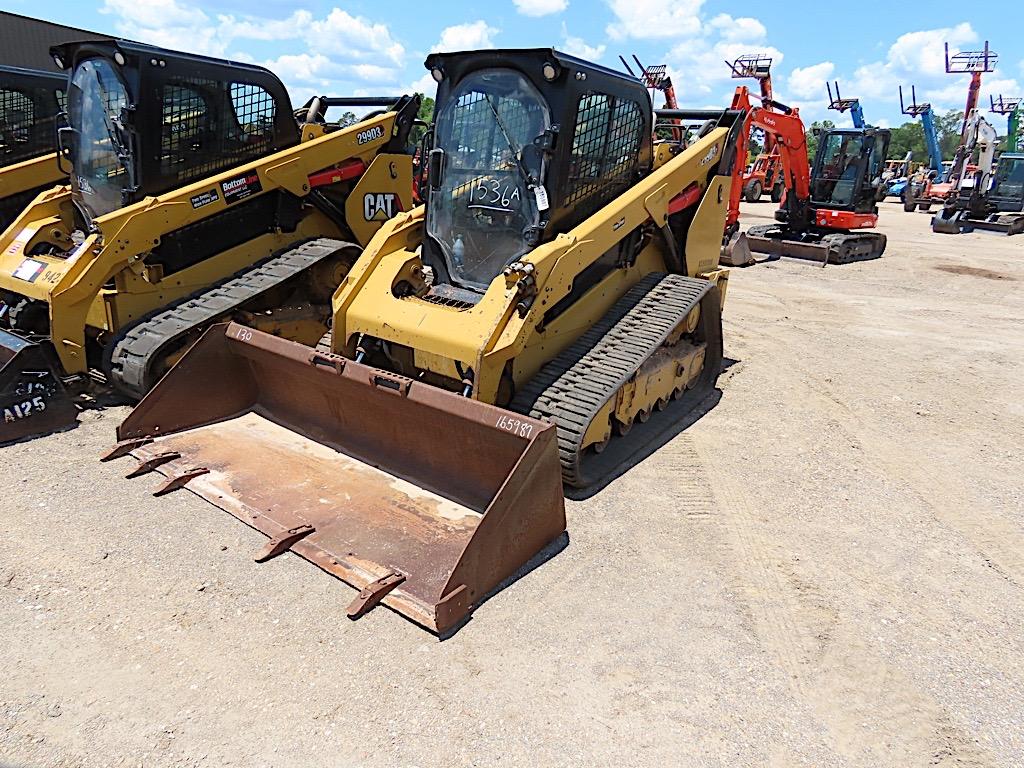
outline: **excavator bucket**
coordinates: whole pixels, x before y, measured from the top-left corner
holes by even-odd
[[[742,232],[735,232],[721,248],[719,263],[723,265],[735,267],[745,267],[756,263],[749,245],[746,234]]]
[[[362,591],[347,610],[352,619],[381,602],[440,635],[454,629],[493,590],[565,531],[564,501],[554,426],[235,324],[213,326],[142,401],[118,429],[119,443],[104,459],[130,454],[141,461],[129,476],[155,471],[167,478],[155,492],[159,495],[183,486],[271,537],[256,560],[268,559],[289,549]]]
[[[0,329],[0,439],[2,444],[71,427],[77,422],[77,411],[57,373],[55,355],[47,346],[48,342],[34,342]]]

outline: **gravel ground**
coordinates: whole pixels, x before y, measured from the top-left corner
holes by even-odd
[[[190,493],[151,498],[152,479],[124,481],[125,462],[97,463],[125,409],[86,412],[74,431],[0,449],[3,496],[0,553],[0,764],[7,766],[641,766],[1012,766],[1024,764],[1024,489],[1021,470],[1024,433],[1024,237],[931,235],[927,218],[886,202],[881,221],[890,246],[882,261],[824,268],[790,259],[733,271],[725,313],[727,370],[707,413],[652,456],[585,502],[568,502],[569,546],[488,601],[459,633],[443,643],[386,608],[351,623],[343,615],[354,591],[294,555],[254,564],[265,538]],[[770,217],[767,203],[744,207],[747,224]]]

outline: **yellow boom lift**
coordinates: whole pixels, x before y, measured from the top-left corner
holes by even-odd
[[[142,462],[132,476],[154,469],[166,478],[158,494],[185,486],[271,537],[259,560],[290,549],[361,590],[347,614],[355,618],[380,601],[435,632],[450,633],[490,592],[565,531],[563,484],[589,494],[645,455],[713,390],[722,361],[721,310],[728,273],[717,266],[742,112],[675,110],[663,118],[710,122],[686,145],[652,139],[653,108],[643,83],[629,76],[547,49],[431,54],[426,63],[438,85],[434,123],[425,143],[425,205],[386,222],[343,280],[333,300],[333,332],[315,349],[232,323],[209,330],[128,417],[108,458],[132,454]],[[324,237],[317,247],[345,247]]]

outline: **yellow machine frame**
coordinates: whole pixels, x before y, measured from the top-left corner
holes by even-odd
[[[593,324],[633,285],[646,274],[664,269],[661,245],[648,244],[632,267],[612,272],[546,328],[538,330],[547,309],[569,294],[576,276],[648,219],[660,227],[667,225],[671,198],[693,184],[703,190],[710,184],[691,224],[685,249],[687,270],[716,284],[724,300],[728,271],[718,268],[722,226],[728,204],[731,180],[728,175],[708,176],[708,168],[723,154],[729,130],[718,127],[674,157],[658,152],[659,168],[577,227],[536,248],[493,280],[478,305],[464,309],[439,305],[411,296],[397,298],[392,289],[398,282],[422,279],[422,266],[417,251],[423,237],[424,207],[396,217],[382,227],[344,280],[334,297],[333,351],[350,356],[358,334],[381,338],[414,349],[416,367],[458,381],[457,363],[475,370],[473,397],[489,403],[498,403],[501,378],[508,362],[513,361],[513,380],[519,386]],[[525,314],[516,310],[524,289],[530,284],[539,286],[539,294]]]
[[[382,222],[364,217],[362,201],[365,194],[396,194],[400,211],[412,208],[412,164],[410,155],[379,152],[395,135],[397,112],[389,111],[337,131],[324,133],[322,126],[304,125],[299,145],[220,173],[165,194],[146,199],[96,219],[96,229],[75,247],[72,237],[74,219],[70,187],[63,186],[41,194],[0,237],[0,288],[49,303],[52,342],[66,374],[84,373],[89,366],[85,354],[87,327],[114,332],[129,322],[214,283],[297,241],[327,234],[347,236],[322,212],[312,209],[294,232],[266,234],[166,277],[145,262],[148,251],[159,244],[161,236],[230,208],[223,195],[196,210],[190,199],[219,188],[220,183],[244,173],[257,173],[264,193],[280,188],[302,198],[310,191],[309,175],[349,160],[360,160],[368,166],[346,202],[347,223],[359,245],[367,244]],[[32,283],[13,275],[28,259],[44,264]],[[44,243],[57,244],[71,253],[63,256],[33,255],[33,249]]]
[[[19,194],[47,185],[57,185],[66,179],[66,174],[59,170],[56,153],[51,153],[0,168],[0,199],[6,198]]]

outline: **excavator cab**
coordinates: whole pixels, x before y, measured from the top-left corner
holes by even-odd
[[[72,198],[87,231],[103,215],[223,170],[297,144],[300,138],[288,96],[279,80],[262,68],[202,58],[121,40],[64,44],[50,49],[55,60],[70,71],[66,124],[58,130],[62,155],[70,159]]]
[[[0,65],[0,233],[4,230],[21,210],[42,190],[59,182],[63,176],[57,166],[55,155],[56,121],[65,104],[66,78],[49,72]]]
[[[993,182],[988,194],[988,201],[996,211],[1013,213],[1024,211],[1024,154],[1016,153],[1004,153],[999,158]]]
[[[882,170],[888,149],[890,135],[888,131],[872,129],[862,130],[848,130],[836,129],[822,132],[812,170],[810,203],[813,207],[860,213],[869,213],[875,210],[878,189],[882,176]]]

